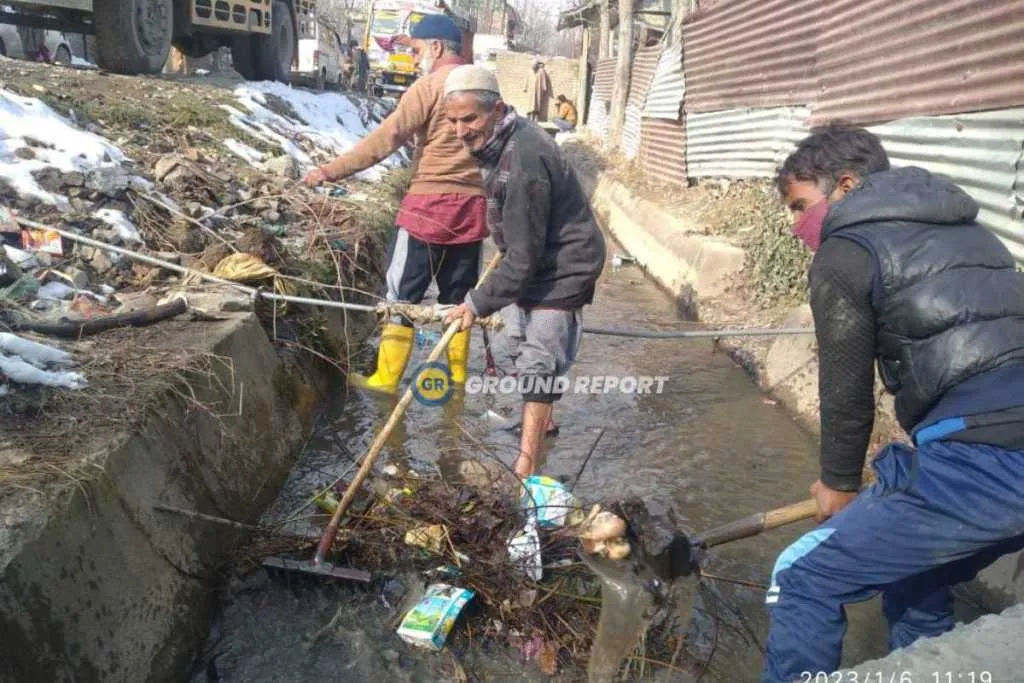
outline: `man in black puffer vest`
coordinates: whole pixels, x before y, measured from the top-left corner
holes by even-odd
[[[970,579],[1002,555],[1024,548],[1024,274],[1016,272],[1013,258],[996,236],[976,222],[978,204],[955,184],[918,168],[892,169],[878,138],[864,129],[832,126],[806,138],[778,172],[778,187],[796,220],[793,232],[816,252],[810,273],[811,303],[819,348],[821,419],[821,478],[810,489],[818,504],[820,526],[786,549],[777,559],[767,600],[772,618],[762,682],[797,681],[803,672],[833,672],[839,667],[845,623],[843,605],[863,601],[881,592],[893,650],[952,629],[951,586]],[[858,494],[874,419],[874,369],[876,361],[887,390],[894,394],[898,420],[915,445],[889,444],[872,461],[877,481]]]

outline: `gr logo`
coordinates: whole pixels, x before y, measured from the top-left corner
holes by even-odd
[[[416,400],[425,405],[437,407],[443,405],[449,401],[454,391],[454,386],[449,368],[445,364],[437,362],[420,365],[413,374],[413,393]]]

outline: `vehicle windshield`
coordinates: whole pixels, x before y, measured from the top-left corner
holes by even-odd
[[[409,14],[408,25],[408,30],[411,31],[413,27],[417,25],[423,18],[425,14],[418,12],[413,12]]]
[[[371,29],[371,33],[378,35],[395,35],[401,30],[401,16],[398,11],[388,10],[384,10],[375,12]]]

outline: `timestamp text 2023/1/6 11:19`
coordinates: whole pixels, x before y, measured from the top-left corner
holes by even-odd
[[[891,672],[861,673],[849,671],[828,673],[822,672],[803,672],[798,683],[997,683],[989,671],[949,671],[933,672],[924,674],[915,672]]]

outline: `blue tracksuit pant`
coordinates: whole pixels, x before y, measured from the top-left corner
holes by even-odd
[[[843,604],[862,602],[882,592],[884,611],[890,625],[890,649],[907,647],[918,638],[936,636],[953,628],[950,586],[973,579],[977,573],[1003,555],[1024,548],[1024,451],[1009,451],[989,446],[945,441],[927,443],[915,450],[899,444],[888,445],[872,463],[878,480],[843,511],[787,548],[777,559],[767,599],[772,620],[761,683],[796,682],[803,672],[833,672],[839,668],[846,620]]]

